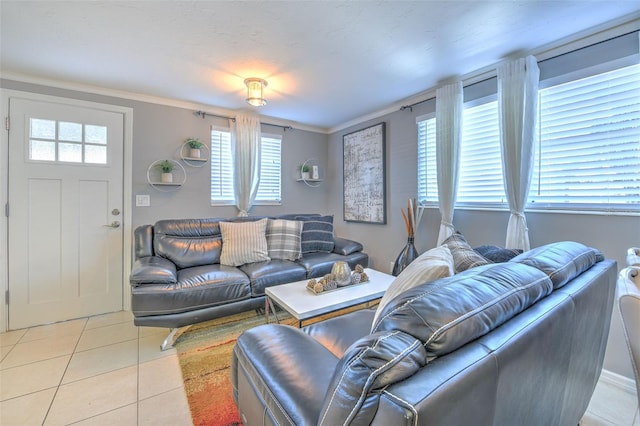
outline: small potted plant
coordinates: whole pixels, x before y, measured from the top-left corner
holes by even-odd
[[[174,167],[173,163],[171,161],[167,160],[163,160],[160,164],[159,162],[159,167],[162,171],[161,178],[161,182],[164,183],[171,183],[173,182],[173,178],[172,171]]]
[[[188,138],[186,141],[190,148],[190,157],[195,158],[200,158],[201,156],[201,152],[200,148],[204,145],[196,138]]]
[[[300,165],[299,169],[300,169],[302,179],[307,180],[310,178],[310,167],[307,163]]]

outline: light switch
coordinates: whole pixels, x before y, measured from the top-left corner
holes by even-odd
[[[146,194],[141,194],[143,195],[136,195],[136,205],[137,207],[150,206],[150,195]]]

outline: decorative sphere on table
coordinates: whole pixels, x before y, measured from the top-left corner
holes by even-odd
[[[351,284],[351,270],[347,262],[342,261],[338,261],[334,263],[331,273],[335,276],[336,283],[339,287],[344,286]]]

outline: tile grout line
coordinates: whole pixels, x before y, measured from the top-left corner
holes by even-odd
[[[52,407],[57,395],[65,375],[68,369],[74,354],[84,331],[88,322],[88,318],[85,318],[85,322],[75,344],[68,361],[56,387],[52,398],[50,402],[44,417],[42,420],[42,424],[44,425],[50,413]]]
[[[136,387],[137,385],[136,394],[136,425],[140,425],[140,360],[141,362],[140,355],[141,348],[140,339],[140,327],[135,327],[137,328],[138,344],[136,370]]]

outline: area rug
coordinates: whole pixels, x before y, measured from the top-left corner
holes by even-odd
[[[177,351],[187,397],[194,426],[237,426],[242,425],[239,413],[233,400],[230,376],[230,366],[234,344],[242,332],[248,329],[266,323],[264,312],[249,311],[194,325],[181,335],[174,345]],[[376,307],[378,301],[373,301],[314,318],[309,323],[320,321],[359,309]],[[278,317],[281,324],[296,325],[297,321],[287,313],[278,309]]]
[[[250,311],[194,325],[181,335],[174,345],[177,351],[188,401],[194,426],[232,426],[242,425],[241,420],[232,396],[232,386],[230,380],[230,366],[234,344],[239,335],[245,330],[265,323],[265,315]],[[280,311],[278,315],[281,323],[295,325],[295,319]]]

